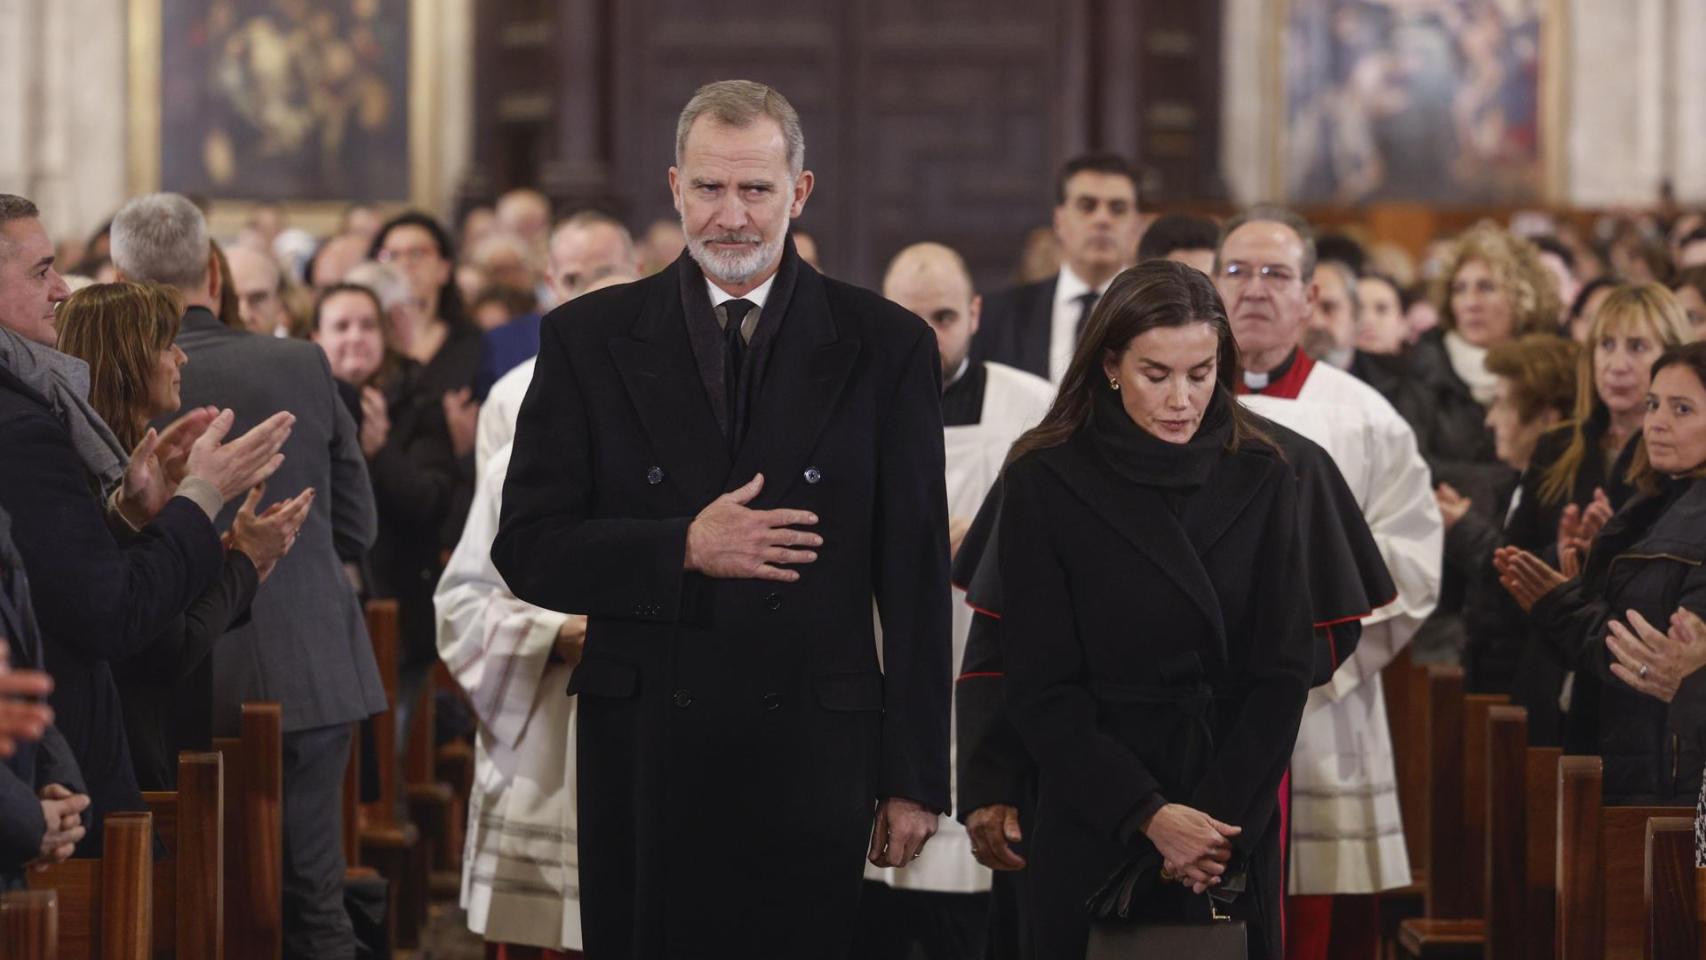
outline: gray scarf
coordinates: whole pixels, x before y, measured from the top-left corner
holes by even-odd
[[[47,399],[54,415],[67,429],[73,446],[87,469],[100,483],[103,496],[110,496],[121,484],[129,457],[110,428],[89,404],[90,375],[87,362],[29,340],[4,327],[0,327],[0,366]]]

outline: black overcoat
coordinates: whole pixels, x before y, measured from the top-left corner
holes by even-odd
[[[1122,844],[1122,827],[1155,793],[1244,828],[1233,846],[1249,873],[1253,909],[1268,955],[1278,955],[1280,896],[1278,789],[1288,765],[1311,679],[1313,654],[1310,602],[1296,520],[1297,480],[1276,450],[1254,442],[1221,459],[1178,516],[1160,491],[1118,478],[1082,433],[1070,442],[1020,457],[1007,470],[998,549],[1004,604],[1000,631],[1010,717],[1038,765],[1037,802],[1028,846],[1032,933],[1038,957],[1082,957],[1088,928],[1085,901],[1123,862],[1155,851],[1141,834]],[[1207,919],[1207,903],[1156,883],[1149,915]]]
[[[530,603],[589,616],[585,653],[568,689],[579,696],[579,835],[584,937],[590,957],[841,957],[849,942],[874,804],[879,797],[902,797],[947,810],[951,659],[940,376],[934,335],[917,317],[869,292],[824,277],[799,262],[741,445],[732,462],[691,347],[684,295],[698,279],[686,257],[655,277],[576,298],[544,320],[537,371],[521,410],[492,558],[514,593]],[[708,578],[682,572],[687,528],[706,504],[759,473],[766,479],[754,507],[814,511],[825,544],[796,583]],[[874,597],[882,624],[881,667],[871,611]]]

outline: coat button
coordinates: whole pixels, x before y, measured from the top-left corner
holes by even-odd
[[[653,485],[660,484],[664,478],[664,472],[660,466],[653,466],[647,471],[646,478],[648,484]]]
[[[766,608],[772,611],[779,610],[782,605],[782,597],[776,593],[770,593],[763,598],[763,602]]]
[[[680,708],[687,708],[694,702],[694,698],[689,691],[684,688],[675,691],[672,698],[674,705]]]
[[[782,705],[782,699],[780,694],[773,692],[762,695],[762,701],[764,706],[767,711],[777,711]]]
[[[817,484],[822,478],[822,472],[815,467],[808,467],[803,474],[805,481],[809,484]]]

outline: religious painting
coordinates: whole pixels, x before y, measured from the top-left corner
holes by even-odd
[[[132,105],[154,92],[157,114],[145,110],[140,138],[133,138],[133,184],[219,199],[286,202],[346,200],[407,201],[411,195],[411,18],[422,14],[412,0],[132,0]]]
[[[1543,199],[1555,172],[1548,168],[1551,104],[1548,64],[1562,14],[1558,0],[1290,0],[1281,38],[1285,120],[1281,146],[1288,198],[1295,203],[1345,205],[1386,200],[1455,205],[1527,202]]]

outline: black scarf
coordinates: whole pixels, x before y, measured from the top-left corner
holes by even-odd
[[[1119,475],[1135,483],[1160,489],[1184,491],[1201,487],[1224,452],[1233,427],[1229,403],[1222,389],[1216,388],[1195,434],[1186,443],[1177,444],[1158,438],[1133,421],[1122,405],[1119,392],[1098,386],[1086,432],[1099,455]]]

